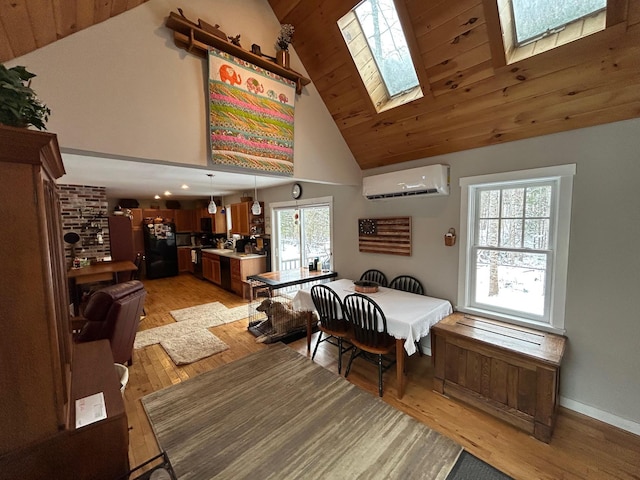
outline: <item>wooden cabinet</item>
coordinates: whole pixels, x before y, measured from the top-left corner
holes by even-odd
[[[139,253],[143,256],[145,251],[144,243],[143,224],[142,224],[144,216],[143,215],[143,209],[139,208],[131,209],[131,219],[133,242],[134,258]]]
[[[239,296],[244,297],[245,295],[244,285],[249,275],[255,275],[266,271],[266,256],[256,256],[254,257],[248,257],[241,259],[232,258],[230,263],[231,275],[231,290]]]
[[[218,285],[221,285],[222,282],[221,277],[221,264],[219,256],[214,256],[212,263],[212,282]]]
[[[223,234],[227,234],[226,218],[226,214],[221,212],[221,206],[218,206],[217,212],[213,215],[209,214],[207,208],[201,208],[196,210],[197,224],[196,231],[201,231],[200,218],[210,218],[212,223],[212,233]]]
[[[203,252],[202,255],[203,277],[208,280],[218,285],[222,284],[221,283],[221,278],[220,259],[218,255],[206,252]]]
[[[264,202],[259,202],[262,208],[261,215],[254,215],[251,211],[252,202],[241,202],[243,203],[231,204],[231,212],[232,224],[231,233],[243,235],[259,235],[264,234]]]
[[[198,231],[200,227],[199,224],[199,220],[196,228],[196,210],[179,210],[174,210],[174,214],[173,216],[175,220],[176,230],[178,232],[189,232]]]
[[[193,272],[193,263],[191,257],[191,248],[187,247],[183,248],[178,248],[178,267],[179,273]]]
[[[108,217],[110,248],[111,257],[113,261],[118,261],[125,260],[134,261],[136,257],[134,250],[134,242],[132,220],[128,217],[123,215],[118,216],[113,215]]]
[[[534,435],[538,439],[548,443],[554,429],[558,403],[560,366],[565,348],[565,337],[484,318],[455,313],[444,319],[431,329],[432,352],[434,364],[434,389],[438,392],[464,401]]]
[[[231,259],[230,263],[231,279],[231,290],[238,295],[242,297],[242,286],[241,265],[242,261],[238,259]]]
[[[115,478],[127,473],[128,433],[123,401],[119,393],[114,397],[107,392],[118,391],[117,378],[107,341],[106,360],[96,367],[99,371],[88,371],[77,363],[95,354],[93,342],[86,344],[89,352],[72,344],[69,317],[69,300],[64,255],[60,205],[55,180],[65,173],[55,134],[0,126],[0,200],[4,214],[3,230],[0,239],[0,262],[3,271],[0,277],[0,301],[2,305],[2,334],[0,338],[0,392],[0,475],[15,478]],[[89,394],[77,386],[93,381],[97,391],[104,391],[108,397],[107,410],[108,418],[77,431],[74,426],[75,399]],[[113,432],[112,414],[117,415],[117,434]],[[105,363],[109,366],[108,372],[101,373]]]
[[[165,219],[169,219],[170,221],[175,222],[175,210],[171,209],[142,209],[142,213],[143,219],[149,217],[153,218],[160,217]]]

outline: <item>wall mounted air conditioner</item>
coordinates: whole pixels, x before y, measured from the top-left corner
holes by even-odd
[[[449,166],[438,164],[365,177],[363,179],[363,195],[368,199],[376,199],[413,196],[420,195],[449,195]]]

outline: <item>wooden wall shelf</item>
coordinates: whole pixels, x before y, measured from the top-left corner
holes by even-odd
[[[290,80],[296,82],[296,93],[301,95],[302,87],[310,83],[310,80],[293,70],[284,67],[275,63],[264,57],[252,53],[221,38],[203,30],[197,25],[190,21],[171,11],[166,21],[166,27],[174,31],[174,41],[177,46],[203,58],[207,57],[209,47],[213,47],[235,56]]]

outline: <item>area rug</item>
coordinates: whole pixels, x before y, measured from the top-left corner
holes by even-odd
[[[221,352],[227,350],[229,346],[212,333],[205,329],[197,329],[189,335],[163,339],[160,343],[161,345],[176,365],[188,364]]]
[[[169,312],[177,322],[162,326],[137,332],[133,348],[139,349],[151,345],[159,343],[177,365],[188,364],[228,349],[230,347],[206,329],[235,321],[248,317],[248,307],[244,305],[232,308],[228,308],[218,301]]]
[[[282,344],[274,344],[268,348],[178,384],[145,396],[142,401],[161,449],[166,451],[178,478],[203,479],[297,479],[304,478],[353,479],[357,478],[378,479],[402,478],[445,479],[462,450],[456,443],[345,380]]]
[[[447,480],[513,480],[512,478],[474,456],[467,451],[463,451],[460,455],[455,465],[447,477]]]

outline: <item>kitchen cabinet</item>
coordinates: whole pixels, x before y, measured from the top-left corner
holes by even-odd
[[[212,222],[212,233],[223,234],[227,235],[226,218],[226,214],[221,212],[221,206],[218,206],[217,212],[213,215],[209,214],[207,208],[203,208],[196,210],[197,224],[196,231],[201,231],[200,218],[210,218]]]
[[[188,232],[199,231],[200,227],[199,224],[199,220],[196,228],[196,210],[184,210],[178,209],[173,211],[173,216],[176,227],[176,232]]]
[[[231,258],[231,262],[230,266],[231,272],[231,290],[239,296],[244,297],[245,292],[244,287],[248,276],[266,272],[266,256],[255,256],[253,257],[246,257],[241,259]]]
[[[218,255],[210,253],[204,252],[202,254],[202,259],[203,277],[208,280],[218,285],[221,285],[221,280],[220,259]]]
[[[178,267],[179,273],[189,272],[193,272],[193,264],[191,260],[191,250],[190,246],[185,248],[178,248]]]
[[[4,478],[119,478],[128,472],[128,440],[127,419],[108,342],[90,342],[83,345],[74,345],[70,334],[69,301],[59,197],[55,180],[65,173],[56,136],[45,132],[0,126],[0,199],[5,215],[0,244],[0,263],[3,269],[0,284],[3,301],[0,370],[2,374],[2,392],[0,399],[0,476]],[[79,429],[75,429],[75,400],[100,391],[104,393],[107,418]]]
[[[175,210],[171,209],[142,209],[143,219],[148,217],[153,218],[161,217],[169,220],[174,223],[175,219]]]
[[[134,244],[132,220],[127,216],[122,215],[118,216],[112,215],[108,217],[109,235],[111,259],[115,261],[127,260],[134,261],[136,257],[134,250]]]
[[[144,255],[145,251],[144,242],[143,226],[142,224],[144,216],[143,215],[143,209],[139,208],[131,209],[131,219],[133,242],[134,258],[139,254]]]
[[[262,208],[261,215],[254,215],[251,211],[252,202],[241,202],[243,203],[231,204],[231,214],[232,222],[231,233],[243,235],[259,235],[264,234],[264,202],[259,202]]]

